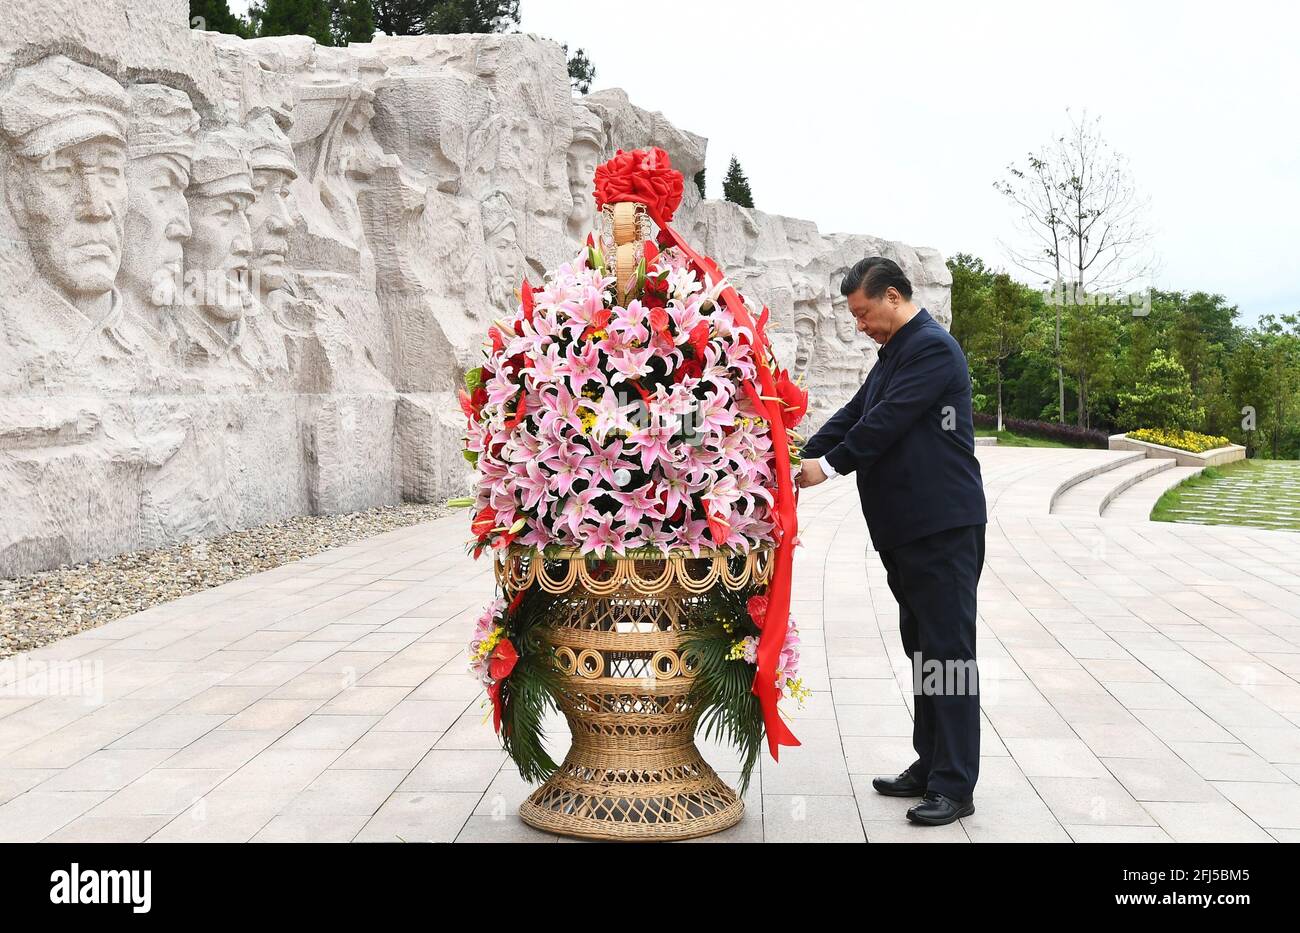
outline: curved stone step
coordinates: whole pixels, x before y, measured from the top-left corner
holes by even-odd
[[[1057,485],[1051,495],[1048,509],[1049,513],[1055,513],[1059,502],[1073,489],[1098,477],[1116,470],[1132,466],[1145,460],[1145,454],[1109,450],[1095,452],[1108,455],[1103,459],[1098,459],[1083,469],[1069,474],[1066,479]]]
[[[1149,520],[1150,514],[1156,503],[1165,492],[1187,479],[1202,472],[1204,467],[1189,467],[1175,466],[1133,484],[1112,499],[1102,512],[1102,517],[1109,520],[1141,522]]]
[[[1075,515],[1098,518],[1113,499],[1132,486],[1175,467],[1177,462],[1171,458],[1144,458],[1123,462],[1072,485],[1057,496],[1051,510],[1052,514],[1063,515]]]

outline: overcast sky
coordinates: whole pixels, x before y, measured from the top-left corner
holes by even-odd
[[[522,29],[584,48],[598,70],[595,88],[623,87],[634,102],[708,138],[709,195],[717,198],[730,155],[739,156],[760,209],[814,220],[824,232],[858,232],[978,255],[999,266],[1009,262],[998,243],[1015,237],[1012,209],[991,187],[1007,166],[1069,127],[1066,107],[1100,116],[1103,136],[1128,159],[1138,187],[1150,198],[1160,287],[1222,292],[1250,321],[1262,313],[1300,312],[1300,53],[1300,11],[1288,3],[1113,3],[1091,0],[1085,5],[847,0],[637,0],[521,0]]]

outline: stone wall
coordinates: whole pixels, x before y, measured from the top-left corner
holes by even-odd
[[[188,28],[186,0],[8,0],[0,12],[0,577],[254,525],[290,515],[434,499],[464,490],[468,475],[458,447],[463,425],[453,394],[491,319],[507,309],[518,284],[573,256],[592,223],[591,174],[615,149],[662,145],[688,178],[704,164],[705,140],[633,105],[619,89],[572,97],[561,47],[529,35],[386,37],[344,49],[322,48],[302,36],[248,41]],[[895,257],[914,278],[921,302],[946,321],[949,278],[939,253],[865,236],[820,233],[812,223],[701,199],[690,183],[677,226],[723,265],[742,290],[771,306],[777,346],[813,389],[815,424],[856,389],[875,356],[842,307],[837,280],[854,261],[873,252]]]

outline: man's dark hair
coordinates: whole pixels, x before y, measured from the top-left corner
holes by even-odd
[[[898,264],[892,260],[884,257],[875,256],[865,258],[856,263],[845,276],[840,287],[841,294],[847,297],[861,289],[866,297],[874,299],[881,297],[890,286],[894,287],[906,301],[912,298],[912,285]]]

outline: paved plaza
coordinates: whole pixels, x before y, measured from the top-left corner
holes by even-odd
[[[910,764],[910,671],[899,646],[897,611],[868,538],[851,479],[837,479],[802,494],[793,613],[803,640],[803,671],[814,693],[804,710],[791,709],[802,748],[784,749],[780,765],[764,759],[750,786],[744,822],[712,839],[783,841],[1300,841],[1300,533],[1147,522],[1144,508],[1094,492],[1106,471],[1133,471],[1130,453],[1088,450],[980,447],[991,516],[980,598],[983,752],[975,815],[945,828],[916,828],[902,817],[910,801],[877,796],[869,780]],[[558,841],[521,823],[514,812],[528,790],[497,745],[476,683],[466,674],[465,643],[493,585],[490,563],[465,557],[467,518],[463,514],[381,535],[111,622],[1,665],[0,840],[99,841]],[[71,670],[92,673],[80,695],[54,695],[46,675]],[[738,763],[729,748],[704,745],[715,768],[734,779]],[[558,719],[551,734],[558,755],[568,732]]]

